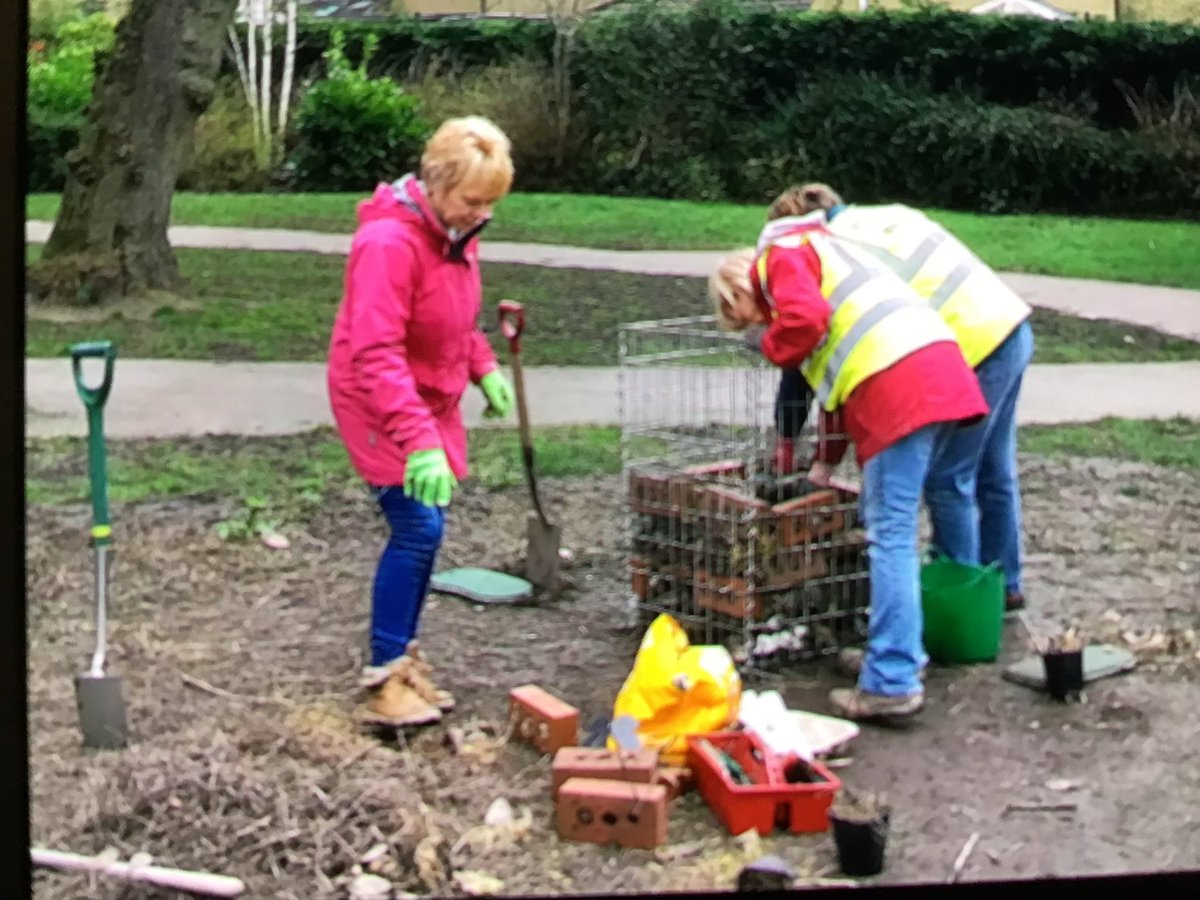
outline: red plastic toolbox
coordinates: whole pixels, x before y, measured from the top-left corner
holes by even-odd
[[[753,828],[766,837],[779,826],[793,833],[812,833],[828,831],[828,810],[842,785],[835,775],[819,763],[806,763],[799,759],[781,760],[774,756],[753,732],[732,731],[688,736],[688,763],[693,772],[699,793],[732,835],[737,835]],[[729,754],[755,783],[744,785],[735,783],[720,764],[701,746],[704,741]],[[793,779],[802,773],[817,780],[812,783]]]

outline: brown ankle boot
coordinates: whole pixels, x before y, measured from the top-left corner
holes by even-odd
[[[359,718],[363,723],[393,727],[401,727],[432,724],[441,721],[441,712],[423,699],[410,682],[410,663],[403,658],[385,667],[377,667],[364,675],[363,683],[369,692],[365,707]]]
[[[431,680],[432,666],[421,653],[418,642],[414,640],[409,643],[406,650],[406,656],[411,662],[408,677],[408,682],[423,700],[443,712],[452,711],[456,704],[455,698],[448,691],[438,688]]]

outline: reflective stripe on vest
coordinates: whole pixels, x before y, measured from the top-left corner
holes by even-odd
[[[954,333],[969,364],[974,368],[990,355],[1017,326],[1029,316],[1031,308],[967,247],[919,211],[899,205],[878,207],[850,207],[837,214],[828,227],[834,235],[871,254],[904,280],[938,312]]]
[[[953,333],[912,290],[868,253],[825,234],[786,235],[763,250],[756,263],[762,293],[772,307],[777,308],[767,279],[768,257],[773,247],[794,248],[808,242],[814,247],[822,266],[821,292],[833,310],[826,336],[800,368],[824,409],[835,410],[861,382],[922,347],[938,341],[953,340]]]

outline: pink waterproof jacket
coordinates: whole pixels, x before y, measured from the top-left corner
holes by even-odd
[[[454,239],[433,213],[420,182],[410,174],[393,185],[379,184],[372,198],[358,204],[359,225],[352,242],[345,274],[343,295],[332,332],[327,369],[327,382],[333,414],[354,468],[367,483],[377,486],[403,484],[406,455],[417,450],[443,448],[453,472],[460,479],[468,474],[466,436],[459,406],[465,388],[498,367],[495,356],[478,326],[482,300],[476,236],[483,225]]]

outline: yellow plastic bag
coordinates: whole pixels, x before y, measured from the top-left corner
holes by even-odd
[[[722,646],[690,646],[687,636],[677,621],[667,614],[661,614],[649,625],[630,673],[614,701],[613,719],[629,715],[638,722],[637,733],[644,746],[658,748],[663,765],[686,765],[686,736],[722,730],[737,721],[741,692],[741,681],[729,652]],[[615,750],[619,746],[610,736],[607,747]]]

